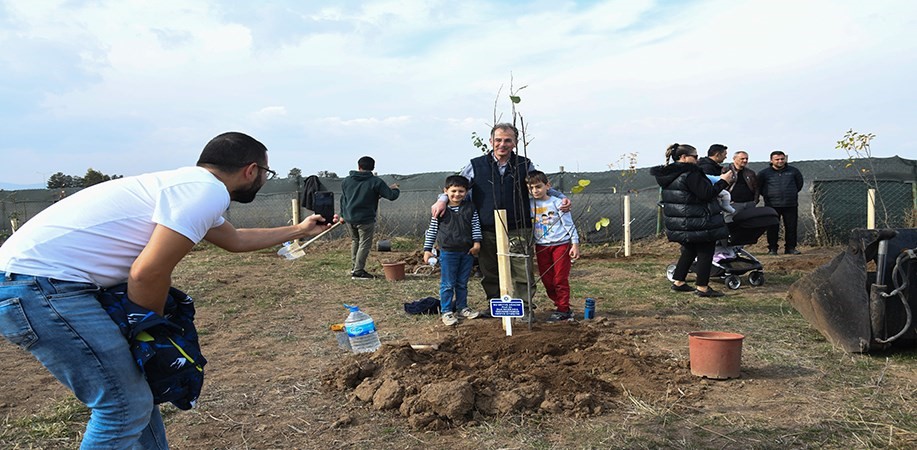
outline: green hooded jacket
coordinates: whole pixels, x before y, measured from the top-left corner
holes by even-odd
[[[392,201],[396,200],[400,194],[400,190],[396,188],[391,188],[380,178],[367,171],[350,171],[350,175],[342,181],[342,194],[340,202],[340,210],[345,222],[356,225],[374,223],[376,219],[379,198],[385,198]]]

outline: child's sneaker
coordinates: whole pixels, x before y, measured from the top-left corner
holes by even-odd
[[[442,315],[442,321],[445,325],[450,326],[455,325],[458,321],[458,319],[453,312],[448,312]]]
[[[555,311],[545,321],[551,323],[570,320],[572,317],[572,311],[565,312]]]
[[[462,309],[460,313],[460,315],[464,318],[468,319],[472,319],[476,318],[480,316],[480,312],[471,308],[465,307],[467,308]]]

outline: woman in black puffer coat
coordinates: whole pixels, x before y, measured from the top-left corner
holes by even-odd
[[[662,188],[662,204],[667,237],[671,241],[681,243],[681,254],[674,272],[672,290],[683,292],[694,291],[696,295],[703,297],[719,297],[724,295],[708,286],[712,262],[716,241],[728,238],[728,232],[716,197],[728,184],[734,176],[730,171],[722,175],[720,180],[713,185],[697,164],[698,157],[697,150],[692,146],[678,143],[670,145],[666,152],[666,165],[653,167],[650,172]],[[695,258],[696,290],[685,284],[685,279]]]

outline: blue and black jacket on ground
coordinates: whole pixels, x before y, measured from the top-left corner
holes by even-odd
[[[205,359],[201,353],[196,330],[193,322],[195,311],[192,297],[177,289],[170,288],[163,316],[133,303],[127,296],[127,284],[121,284],[105,290],[99,295],[99,301],[128,341],[132,355],[149,383],[156,404],[168,402],[183,410],[191,409],[199,396],[203,385]]]

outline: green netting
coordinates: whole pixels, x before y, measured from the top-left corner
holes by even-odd
[[[917,180],[917,162],[896,157],[876,158],[866,161],[830,160],[790,162],[804,174],[806,184],[799,196],[800,214],[799,234],[802,242],[813,244],[826,233],[822,228],[829,229],[843,237],[850,228],[865,227],[865,185],[858,178],[858,172],[866,168],[890,187],[881,197],[891,212],[892,223],[896,223],[903,215],[912,214],[907,208],[908,200],[913,209],[913,194],[908,190]],[[584,242],[604,242],[619,241],[623,238],[624,216],[624,194],[630,194],[632,239],[638,239],[654,235],[659,231],[658,188],[647,167],[632,172],[617,170],[582,173],[564,172],[549,174],[552,184],[572,198],[574,220]],[[431,205],[441,191],[443,180],[454,172],[435,172],[406,175],[393,174],[380,176],[388,183],[398,183],[402,191],[400,198],[393,202],[380,200],[377,230],[378,237],[410,236],[420,237],[428,225]],[[290,223],[293,216],[292,201],[301,197],[302,179],[270,180],[258,195],[255,201],[249,204],[232,203],[225,216],[237,227],[268,227]],[[40,190],[0,191],[0,234],[11,232],[8,217],[15,214],[23,222],[61,198],[61,190]],[[322,184],[334,193],[337,207],[342,178],[322,178]],[[830,197],[831,186],[841,186],[837,180],[843,180],[851,186],[847,194]],[[590,180],[583,193],[571,194],[571,189],[582,180]],[[603,218],[609,219],[609,225],[596,230],[595,223]],[[748,165],[753,170],[762,170],[766,162],[753,162]],[[817,208],[813,203],[813,192],[821,196]],[[332,236],[341,236],[346,232],[338,228]],[[66,189],[63,194],[70,195],[78,189]],[[853,191],[857,186],[862,190],[862,195]],[[852,203],[846,199],[853,199],[860,203]],[[309,211],[301,210],[303,217]]]
[[[851,228],[867,228],[867,204],[868,200],[867,185],[860,180],[815,180],[813,184],[813,213],[819,240],[826,243],[834,243],[845,242],[849,237]],[[877,228],[907,228],[914,209],[914,191],[915,183],[895,180],[879,180],[876,184],[875,224]]]

